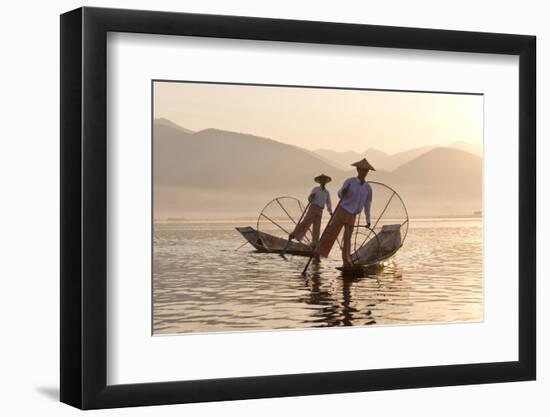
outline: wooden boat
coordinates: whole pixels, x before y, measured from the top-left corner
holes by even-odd
[[[382,266],[384,261],[392,257],[402,246],[401,231],[401,224],[390,224],[382,227],[379,233],[373,232],[374,238],[370,240],[351,255],[353,263],[353,265],[344,267],[344,266],[336,268],[341,271],[343,276],[355,277],[362,276],[367,273],[374,272]]]
[[[281,253],[287,244],[287,240],[271,235],[267,233],[258,231],[252,227],[249,226],[245,227],[236,227],[236,229],[258,252],[267,253]],[[304,256],[311,256],[312,252],[309,246],[299,242],[293,241],[288,245],[285,253],[293,255]]]
[[[363,246],[359,248],[351,255],[354,265],[358,267],[362,266],[367,267],[374,264],[379,263],[393,256],[402,246],[401,225],[399,224],[390,224],[384,225],[378,233],[372,231],[373,238],[367,241]]]

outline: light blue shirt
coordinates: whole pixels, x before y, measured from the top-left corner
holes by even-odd
[[[324,209],[326,204],[328,211],[332,213],[332,206],[330,196],[330,194],[327,189],[323,190],[320,186],[316,186],[318,187],[313,188],[308,198],[309,203],[316,205],[322,209]]]
[[[359,214],[363,208],[368,223],[371,223],[371,217],[370,212],[372,200],[372,189],[368,182],[361,183],[357,177],[351,177],[346,180],[341,188],[338,192],[338,196],[340,197],[340,206],[348,212],[352,214]],[[343,193],[346,188],[348,190],[346,194]]]

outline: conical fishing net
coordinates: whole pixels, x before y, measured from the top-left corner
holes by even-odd
[[[275,198],[264,207],[259,216],[257,222],[257,229],[259,233],[259,237],[267,250],[274,251],[279,251],[286,247],[290,253],[295,252],[307,252],[311,250],[312,239],[311,226],[306,232],[300,242],[294,240],[287,246],[289,234],[293,232],[296,226],[301,220],[307,206],[294,197],[284,196]]]
[[[409,219],[407,211],[402,199],[396,191],[382,183],[368,181],[372,188],[373,194],[371,209],[371,227],[367,230],[365,217],[363,213],[357,216],[356,226],[352,239],[352,259],[355,264],[362,265],[374,264],[389,258],[395,254],[402,246],[408,232]]]

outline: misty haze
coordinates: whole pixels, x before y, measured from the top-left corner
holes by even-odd
[[[334,181],[327,187],[335,191],[345,178],[355,175],[349,164],[365,156],[377,167],[377,171],[370,173],[369,179],[387,184],[398,191],[406,201],[411,216],[468,216],[481,211],[482,199],[482,167],[481,150],[462,142],[444,147],[423,147],[389,155],[373,149],[363,152],[311,151],[265,138],[211,128],[194,132],[165,119],[156,119],[154,123],[154,174],[155,218],[220,219],[226,218],[255,217],[266,202],[274,196],[283,195],[306,196],[312,187],[312,178],[322,172],[331,176]]]

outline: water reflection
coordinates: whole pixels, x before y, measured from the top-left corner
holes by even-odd
[[[370,269],[361,277],[344,277],[335,267],[340,264],[337,254],[320,262],[313,261],[307,277],[300,275],[306,258],[292,257],[287,261],[276,255],[257,253],[248,249],[234,250],[242,242],[230,223],[156,225],[154,240],[154,333],[205,332],[256,329],[278,329],[416,323],[477,321],[482,319],[481,221],[462,224],[440,222],[411,229],[406,246],[385,267]]]
[[[304,285],[309,289],[309,293],[307,297],[299,297],[297,301],[316,306],[322,307],[315,310],[317,318],[310,323],[314,327],[315,325],[332,327],[335,326],[350,326],[354,324],[354,315],[361,312],[353,305],[352,298],[352,285],[362,278],[356,277],[345,277],[341,274],[336,277],[337,280],[341,280],[340,286],[341,296],[336,298],[333,293],[321,285],[322,275],[322,271],[321,262],[314,260],[311,265],[309,274],[304,278]],[[366,310],[365,315],[370,316],[372,311]],[[371,320],[364,324],[374,324],[375,320]]]

